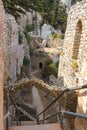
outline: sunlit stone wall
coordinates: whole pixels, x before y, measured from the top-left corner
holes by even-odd
[[[69,88],[72,87],[77,86],[77,87],[84,84],[87,84],[87,43],[86,45],[87,41],[87,0],[83,0],[82,2],[78,3],[72,7],[69,13],[67,24],[66,32],[65,35],[65,39],[64,44],[63,51],[60,58],[59,72],[58,76],[59,86],[63,87],[64,86]],[[87,89],[83,90],[80,90],[78,95],[78,99],[77,112],[80,113],[87,114]],[[79,119],[76,119],[75,124],[76,130],[80,129],[81,130],[85,130],[87,129],[86,127],[87,121],[85,121],[81,119],[77,118]]]

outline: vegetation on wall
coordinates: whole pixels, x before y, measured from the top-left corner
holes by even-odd
[[[61,39],[61,35],[60,34],[56,34],[53,32],[51,36],[48,37],[53,39],[57,38]]]
[[[73,69],[74,69],[78,68],[78,64],[77,59],[73,59],[72,64]]]
[[[50,59],[46,61],[44,71],[43,69],[43,74],[46,78],[50,76],[50,75],[54,75],[57,79],[58,71],[58,66],[59,62],[56,62],[55,65],[51,59]]]
[[[29,32],[34,31],[34,29],[35,29],[33,24],[31,25],[26,25],[25,32],[24,30],[25,37],[29,46],[29,50],[30,54],[31,54],[34,48],[33,47],[31,43],[32,38],[29,34]]]
[[[23,61],[23,65],[28,66],[29,66],[30,62],[29,58],[28,57],[24,57]]]
[[[72,0],[72,4],[74,4],[81,1],[83,0]]]
[[[20,30],[18,33],[18,40],[19,44],[22,44],[23,38],[23,36]]]
[[[28,23],[26,26],[26,31],[29,32],[34,31],[35,27],[34,29],[34,24],[29,25]]]

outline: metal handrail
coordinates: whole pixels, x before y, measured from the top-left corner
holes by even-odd
[[[48,111],[48,107],[49,109],[59,98],[63,95],[65,91],[63,91],[60,95],[53,100],[42,112],[38,114],[38,116],[45,112],[47,109]]]
[[[3,118],[4,122],[9,116],[13,118],[13,119],[17,121],[17,125],[18,125],[20,121],[18,121],[20,120],[15,117],[9,112],[4,116],[4,120]]]
[[[48,117],[41,120],[38,121],[41,122],[49,119],[54,117],[55,116],[60,114],[62,112],[58,112],[50,116],[48,116]]]
[[[76,113],[68,111],[64,111],[63,113],[69,115],[71,115],[77,117],[82,118],[87,120],[87,115]]]
[[[58,95],[59,96],[55,98],[43,111],[38,114],[38,116],[45,112],[47,110],[49,109],[47,108],[50,108],[62,95],[67,92],[72,91],[83,89],[86,89],[87,87],[87,85],[82,85],[84,86],[81,86],[77,88],[78,87],[71,88],[67,88],[63,90],[64,91],[60,93],[62,94]]]
[[[55,116],[60,114],[65,115],[63,114],[70,115],[77,117],[82,118],[87,120],[87,115],[76,113],[68,111],[67,111],[62,110],[58,112],[44,119],[38,121],[41,122],[42,122],[49,119],[54,117]]]
[[[62,114],[62,115],[66,114],[70,115],[81,118],[87,119],[87,116],[82,114],[72,112],[61,110],[63,111],[59,111],[59,112],[52,115],[48,117],[43,119],[44,120],[39,120],[39,117],[40,115],[45,113],[45,111],[47,111],[56,101],[66,93],[72,91],[83,89],[86,89],[87,88],[87,84],[85,85],[84,85],[77,87],[70,88],[66,88],[61,91],[64,91],[60,93],[62,94],[58,95],[59,96],[55,98],[44,110],[37,115],[37,122],[38,120],[37,124],[38,123],[43,121],[44,123],[44,121],[49,119],[57,115]]]

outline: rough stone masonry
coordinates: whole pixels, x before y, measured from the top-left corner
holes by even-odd
[[[72,6],[71,10],[70,10],[68,18],[66,31],[65,35],[65,39],[64,43],[63,52],[60,58],[60,65],[59,70],[58,79],[60,79],[60,83],[59,85],[66,87],[72,87],[77,86],[77,87],[81,85],[87,84],[87,0],[83,0],[82,2],[78,2],[76,5]],[[78,95],[78,99],[77,112],[80,113],[87,114],[87,89],[83,90],[80,90]],[[82,119],[76,118],[75,124],[76,130],[86,130],[87,128],[87,121],[86,121]]]
[[[3,78],[2,74],[3,76],[3,72],[2,68],[3,70],[2,65],[3,64],[2,57],[2,46],[3,40],[2,42],[3,38],[3,34],[2,36],[3,32],[3,19],[4,13],[3,6],[1,0],[0,1],[0,130],[1,130],[5,129],[3,127]]]

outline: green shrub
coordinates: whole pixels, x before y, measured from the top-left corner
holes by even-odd
[[[51,38],[56,39],[54,38],[58,38],[61,39],[61,35],[59,34],[55,34],[54,31],[50,37]]]
[[[25,57],[24,57],[23,61],[23,65],[27,66],[31,63],[30,62],[29,58]]]
[[[31,39],[31,38],[27,31],[24,31],[25,37],[27,41],[28,45],[30,45]]]
[[[47,66],[51,64],[52,63],[53,63],[52,59],[48,59],[47,61],[46,59],[45,65]]]
[[[29,32],[34,31],[34,24],[30,25],[28,25],[30,24],[26,25],[26,31]]]
[[[51,63],[53,64],[51,64],[45,68],[46,77],[47,76],[49,76],[53,74],[56,78],[57,76],[58,71],[57,73],[58,70],[56,66],[55,65],[55,64]]]
[[[58,60],[55,64],[55,65],[58,69],[59,65],[59,61]]]
[[[23,38],[23,36],[20,30],[18,33],[18,40],[19,44],[22,44]]]

